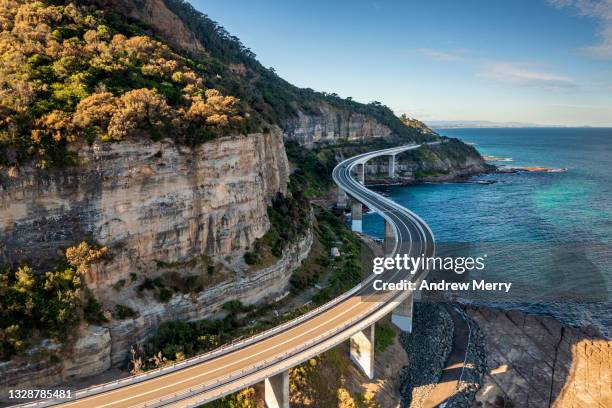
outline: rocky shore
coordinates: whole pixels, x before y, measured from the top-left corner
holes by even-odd
[[[451,350],[454,330],[452,318],[446,310],[439,303],[415,303],[412,333],[402,333],[400,341],[409,357],[409,363],[403,370],[400,377],[400,386],[402,401],[402,406],[417,407],[422,407],[423,403],[433,390],[441,377],[444,365]]]
[[[414,330],[413,334],[401,334],[400,340],[408,356],[408,363],[401,373],[400,379],[401,407],[430,408],[444,403],[446,408],[473,407],[499,408],[504,407],[612,407],[612,342],[591,330],[566,326],[551,317],[533,315],[517,311],[504,311],[483,306],[475,307],[460,307],[456,304],[436,303],[415,303]]]
[[[467,307],[466,312],[478,325],[486,337],[487,345],[487,371],[483,385],[477,393],[474,404],[478,407],[612,407],[612,341],[608,340],[588,329],[565,326],[555,319],[550,317],[527,314],[516,311],[507,311],[481,307]]]

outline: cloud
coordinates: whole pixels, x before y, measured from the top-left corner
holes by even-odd
[[[496,80],[500,82],[529,87],[536,87],[548,89],[567,89],[576,87],[574,80],[569,77],[551,72],[547,72],[534,68],[534,64],[503,62],[484,62],[482,65],[482,71],[479,76]]]
[[[583,49],[586,53],[596,58],[607,59],[612,59],[612,0],[548,0],[549,4],[559,8],[568,7],[572,7],[578,10],[581,15],[591,17],[599,20],[600,25],[599,36],[602,41],[598,44],[588,46]]]
[[[431,59],[438,61],[455,61],[463,59],[463,55],[467,51],[463,50],[459,50],[450,52],[438,50],[430,48],[417,48],[416,51],[421,54]]]

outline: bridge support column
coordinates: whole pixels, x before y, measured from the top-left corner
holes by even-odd
[[[265,404],[267,408],[289,408],[289,371],[285,371],[265,380]]]
[[[422,297],[422,291],[420,290],[415,290],[413,293],[412,298],[413,296],[413,302],[420,302]]]
[[[412,293],[408,298],[401,303],[393,312],[391,318],[392,323],[399,328],[402,332],[412,332],[413,314],[413,302],[414,298]]]
[[[387,256],[391,256],[391,253],[393,250],[395,242],[395,238],[393,232],[393,228],[391,224],[385,219],[384,222],[384,255]]]
[[[389,156],[388,169],[388,177],[392,179],[393,179],[396,177],[395,172],[395,155],[391,155]]]
[[[350,358],[366,375],[370,379],[374,379],[374,362],[375,340],[375,325],[373,324],[368,328],[359,332],[350,338]]]
[[[338,187],[337,196],[337,208],[342,209],[344,210],[347,206],[348,198],[347,194],[342,188]]]
[[[352,226],[352,230],[356,232],[362,232],[362,217],[363,207],[362,203],[354,199],[353,198],[351,208]]]

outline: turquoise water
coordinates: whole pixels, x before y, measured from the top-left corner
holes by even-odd
[[[513,162],[497,162],[502,165],[568,168],[566,172],[542,173],[491,174],[476,177],[469,183],[425,184],[410,186],[390,186],[377,188],[394,200],[413,210],[428,222],[436,238],[438,255],[471,256],[486,256],[486,268],[483,272],[440,277],[447,280],[469,280],[475,278],[514,283],[510,293],[466,292],[454,294],[468,301],[517,308],[556,316],[568,323],[579,325],[593,324],[610,336],[612,323],[612,129],[566,128],[537,128],[533,129],[442,129],[440,134],[470,142],[484,155],[513,158]],[[366,214],[364,218],[364,231],[376,237],[382,237],[383,221],[377,214]],[[476,182],[491,181],[495,183],[485,184]]]

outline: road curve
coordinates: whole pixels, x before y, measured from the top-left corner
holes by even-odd
[[[361,284],[326,304],[298,318],[255,336],[179,363],[139,375],[74,392],[72,400],[49,400],[23,404],[22,407],[60,406],[66,408],[190,407],[214,400],[289,369],[339,344],[384,317],[411,294],[405,291],[383,292],[373,292],[370,285],[374,275],[370,275]],[[333,171],[333,180],[352,197],[360,201],[383,216],[394,228],[395,244],[392,255],[401,254],[434,256],[434,236],[426,223],[415,214],[396,203],[366,188],[351,176],[351,170],[356,166],[378,156],[394,154],[419,147],[419,145],[411,145],[362,154],[343,161]],[[426,271],[420,271],[413,275],[404,276],[401,271],[388,271],[375,278],[390,281],[405,279],[417,281],[425,277]]]

